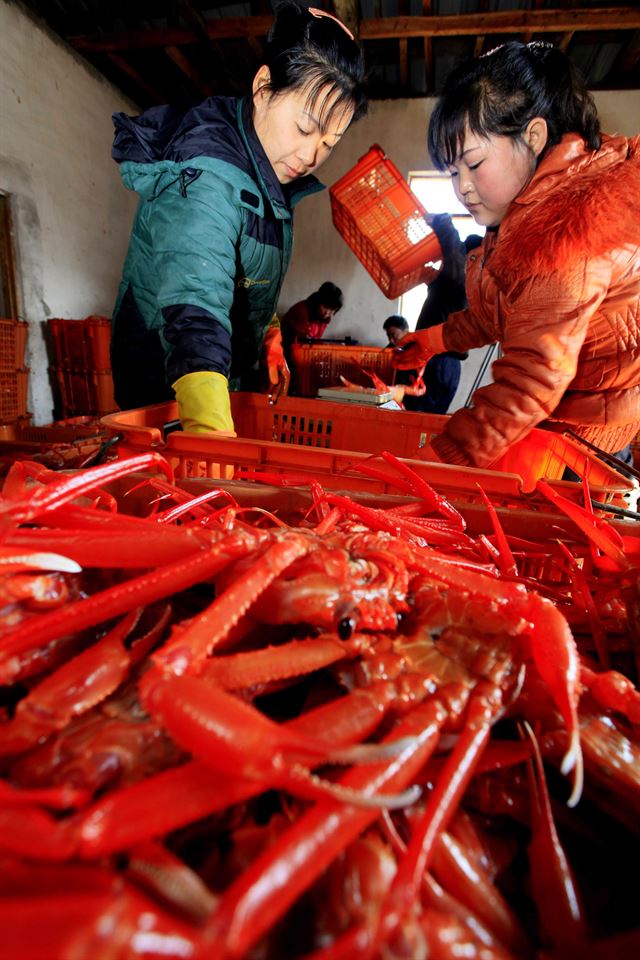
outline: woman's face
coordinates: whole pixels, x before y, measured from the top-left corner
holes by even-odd
[[[267,80],[269,75],[267,67],[260,70],[254,81],[254,126],[259,139],[280,183],[286,184],[317,170],[328,157],[346,131],[353,116],[353,107],[337,110],[335,116],[321,126],[321,118],[327,114],[332,102],[339,95],[321,92],[314,104],[310,105],[308,91],[304,89],[273,95],[264,87],[265,69]]]
[[[501,223],[511,203],[522,191],[532,178],[536,168],[536,159],[546,143],[546,122],[540,121],[544,126],[544,144],[540,147],[542,131],[538,127],[532,143],[528,133],[535,121],[531,121],[521,140],[506,136],[491,135],[486,138],[467,130],[460,152],[449,169],[456,195],[471,214],[477,223],[486,227],[496,227]]]

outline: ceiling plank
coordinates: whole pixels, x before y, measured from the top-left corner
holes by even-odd
[[[558,48],[565,53],[574,35],[574,31],[566,31],[562,36],[558,44]]]
[[[392,17],[362,20],[360,30],[360,40],[399,39],[403,37],[447,36],[531,32],[535,33],[595,30],[599,31],[640,29],[640,8],[619,7],[615,8],[578,8],[566,10],[547,10],[507,11],[451,16],[417,17]]]
[[[424,44],[425,83],[427,95],[435,89],[435,68],[432,45],[432,37],[425,37],[423,42]],[[431,0],[423,0],[422,6],[424,17],[431,17]]]
[[[640,7],[549,9],[517,11],[517,10],[449,16],[416,16],[364,19],[360,21],[359,40],[401,39],[405,38],[516,33],[564,33],[570,31],[640,30]],[[201,39],[195,30],[178,28],[126,32],[114,35],[78,36],[66,38],[77,50],[106,52],[194,44]],[[272,16],[262,15],[236,18],[218,18],[206,20],[206,36],[212,40],[260,38],[267,34],[273,20]]]
[[[403,89],[408,89],[408,39],[401,39],[399,42],[399,64],[400,84]]]
[[[121,56],[115,52],[108,52],[108,56],[111,62],[119,69],[126,74],[143,90],[150,96],[155,103],[160,104],[166,102],[166,98],[154,87],[133,67]]]
[[[204,96],[211,96],[214,91],[211,85],[194,65],[189,60],[180,49],[174,46],[165,47],[166,54],[185,75],[200,91]]]
[[[107,36],[103,35],[70,37],[66,40],[78,50],[107,52],[111,50],[142,49],[168,46],[183,46],[199,42],[200,38],[194,30],[186,28],[170,28],[133,31]],[[266,36],[273,22],[273,16],[267,15],[238,18],[214,18],[206,21],[206,30],[208,39],[243,39]]]

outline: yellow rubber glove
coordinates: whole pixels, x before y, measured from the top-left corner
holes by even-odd
[[[274,315],[267,331],[263,344],[263,353],[268,372],[270,385],[269,398],[271,403],[276,403],[279,398],[287,394],[290,380],[290,372],[284,354],[280,325],[278,317]]]
[[[172,386],[176,394],[179,415],[184,431],[200,433],[217,432],[236,437],[231,411],[227,378],[220,373],[209,371],[197,371],[180,377]]]
[[[446,351],[443,338],[443,323],[423,330],[419,330],[408,334],[398,342],[392,356],[392,365],[399,369],[416,369],[426,363],[432,356]]]

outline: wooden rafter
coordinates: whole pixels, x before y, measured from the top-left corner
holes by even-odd
[[[605,8],[578,7],[558,10],[545,9],[520,11],[516,10],[447,16],[413,16],[366,19],[360,21],[359,36],[361,40],[403,39],[413,37],[423,38],[466,35],[563,33],[567,32],[629,30],[640,29],[640,6],[634,6]],[[199,42],[201,38],[194,29],[170,28],[128,32],[108,36],[72,37],[68,40],[77,50],[106,52],[171,46],[181,47]],[[211,40],[261,38],[267,34],[273,18],[267,15],[237,18],[219,18],[206,20],[206,35]]]
[[[360,29],[361,40],[399,39],[403,37],[448,36],[518,33],[563,33],[567,31],[599,31],[640,29],[640,8],[621,7],[617,8],[578,8],[566,10],[541,10],[513,11],[433,17],[393,17],[363,20]]]
[[[166,102],[166,97],[153,86],[123,57],[114,51],[108,53],[109,60],[120,70],[128,76],[157,103],[161,103]]]
[[[428,93],[433,91],[435,84],[435,75],[432,46],[432,37],[425,37],[423,41],[424,49],[425,77],[426,92]],[[424,16],[427,17],[431,16],[431,0],[423,0],[422,7]]]
[[[173,46],[164,47],[166,54],[174,63],[200,91],[204,96],[211,96],[213,93],[213,87],[178,47]]]

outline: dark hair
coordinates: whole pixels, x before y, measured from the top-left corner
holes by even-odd
[[[362,50],[343,25],[330,16],[315,16],[297,2],[286,2],[277,7],[275,20],[268,36],[264,62],[270,70],[270,80],[266,87],[274,94],[309,87],[309,104],[315,104],[321,92],[327,87],[338,96],[319,118],[321,127],[326,125],[332,117],[347,107],[354,107],[352,122],[367,114],[368,104],[365,85],[365,68]]]
[[[383,322],[383,328],[386,332],[392,327],[404,330],[404,329],[409,330],[409,324],[405,317],[401,315],[391,315]]]
[[[310,309],[315,309],[318,305],[323,305],[336,312],[340,310],[343,304],[343,295],[341,290],[334,283],[326,281],[319,288],[306,299]]]
[[[492,134],[520,138],[533,117],[541,117],[547,121],[548,142],[538,161],[547,150],[559,143],[564,134],[572,132],[580,134],[592,150],[600,147],[600,124],[593,98],[587,89],[583,79],[567,55],[545,42],[536,41],[526,44],[513,40],[482,56],[469,59],[455,68],[446,79],[442,93],[431,116],[428,132],[428,149],[434,165],[442,171],[456,159],[464,141],[466,126],[474,133],[484,138]]]

